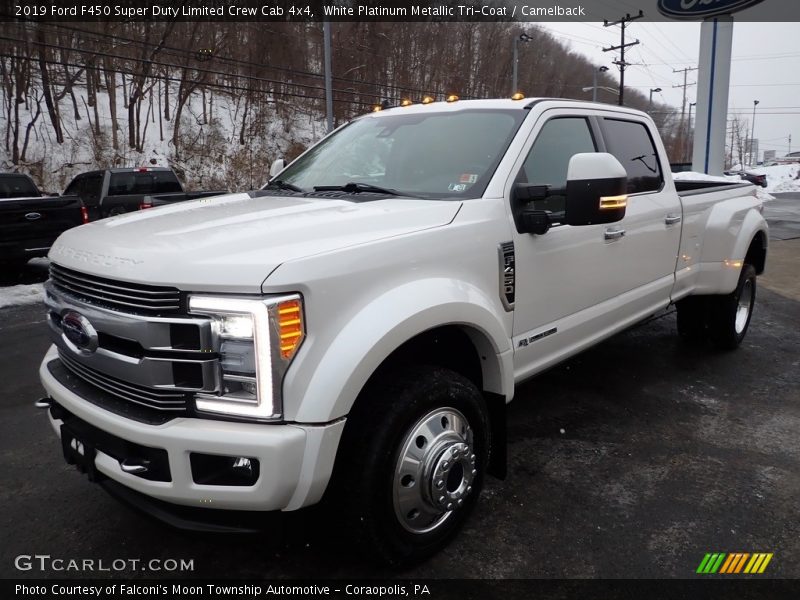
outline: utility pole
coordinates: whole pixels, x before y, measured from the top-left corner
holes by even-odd
[[[727,168],[732,168],[734,164],[734,148],[735,150],[734,141],[734,135],[736,128],[736,122],[735,121],[731,123],[731,145],[730,160],[730,164]]]
[[[640,43],[638,39],[633,42],[625,43],[625,35],[626,25],[630,22],[637,19],[643,18],[644,14],[641,9],[637,16],[632,16],[628,13],[626,16],[615,22],[604,21],[604,27],[619,25],[621,26],[621,40],[620,45],[603,48],[603,52],[607,52],[616,50],[620,50],[620,59],[612,62],[618,66],[620,71],[620,77],[619,98],[618,103],[621,107],[624,102],[624,75],[626,67],[631,63],[625,63],[625,49]]]
[[[760,101],[755,99],[753,102],[753,115],[751,127],[750,146],[750,161],[752,166],[757,166],[758,152],[756,149],[755,153],[755,158],[753,158],[754,139],[755,126],[756,108]]]
[[[692,110],[696,103],[697,102],[689,103],[689,114],[687,131],[686,138],[686,160],[688,161],[691,154],[691,150],[692,130]]]
[[[522,33],[517,37],[516,35],[513,40],[512,77],[512,89],[511,96],[519,91],[518,86],[518,42],[530,42],[533,38],[526,33]]]
[[[696,83],[688,83],[687,80],[688,72],[697,70],[697,68],[691,68],[687,67],[687,68],[677,70],[673,69],[673,73],[678,73],[683,72],[684,81],[682,85],[675,85],[671,86],[674,88],[683,87],[683,96],[681,116],[681,125],[683,125],[685,119],[687,96],[687,87],[691,85],[696,85]]]
[[[323,23],[324,59],[324,74],[325,88],[326,110],[327,133],[332,132],[334,127],[333,118],[333,103],[331,63],[331,35],[330,22],[326,20]]]
[[[600,66],[599,68],[594,68],[593,71],[593,88],[592,86],[593,96],[592,101],[597,102],[598,78],[598,73],[600,73],[608,71],[608,67],[604,66]]]

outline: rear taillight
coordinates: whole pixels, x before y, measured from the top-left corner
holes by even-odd
[[[89,223],[89,217],[88,210],[86,206],[81,206],[81,212],[82,220],[83,224]]]
[[[139,204],[139,210],[141,210],[148,209],[153,207],[152,203],[147,202],[143,202]]]

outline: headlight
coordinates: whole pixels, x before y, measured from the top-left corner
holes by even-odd
[[[215,352],[220,355],[220,376],[221,388],[217,394],[197,394],[195,401],[196,410],[208,412],[267,420],[280,418],[282,414],[281,386],[284,373],[304,338],[302,303],[300,296],[295,295],[266,299],[250,299],[192,295],[189,300],[190,313],[211,316]]]

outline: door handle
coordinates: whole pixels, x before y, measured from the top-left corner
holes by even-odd
[[[681,222],[682,218],[680,215],[671,214],[667,214],[665,218],[665,224],[668,225],[672,225]]]
[[[624,229],[620,228],[609,228],[604,231],[604,236],[606,240],[613,240],[622,238],[626,233]]]

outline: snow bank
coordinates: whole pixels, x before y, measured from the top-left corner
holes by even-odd
[[[25,284],[0,288],[0,308],[28,304],[35,304],[43,301],[43,283]]]
[[[751,169],[750,171],[757,174],[765,174],[767,177],[767,191],[777,193],[796,192],[800,192],[800,179],[797,178],[800,173],[800,164],[788,164],[786,165],[778,165]]]

